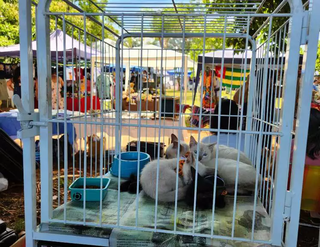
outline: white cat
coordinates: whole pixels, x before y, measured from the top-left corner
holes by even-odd
[[[244,194],[255,190],[256,172],[255,168],[251,165],[251,161],[241,152],[240,155],[239,165],[237,161],[237,154],[238,150],[221,145],[219,145],[218,164],[218,173],[221,178],[225,181],[228,193],[233,193],[235,188],[237,166],[239,166],[238,174],[238,193]],[[199,162],[206,166],[210,168],[215,168],[216,160],[216,144],[207,144],[199,143]],[[191,135],[190,144],[190,151],[196,159],[197,155],[197,148],[198,144],[195,139]]]
[[[174,159],[163,159],[159,160],[158,183],[158,200],[162,202],[175,202],[176,186],[176,178],[177,158]],[[157,175],[157,170],[158,160],[154,160],[146,165],[143,169],[141,173],[140,183],[144,192],[149,196],[155,200],[156,195]],[[189,186],[192,181],[191,166],[195,168],[196,167],[196,163],[193,155],[190,153],[184,162],[182,168],[182,174],[178,179],[178,200],[184,199]],[[214,174],[214,168],[209,168],[198,162],[198,173],[202,176],[207,175]]]
[[[216,143],[210,144],[199,143],[199,161],[206,166],[210,167],[212,159],[216,158],[216,149],[217,147]],[[238,154],[239,151],[237,149],[223,145],[219,145],[218,154],[218,158],[226,158],[228,159],[237,160]],[[190,150],[194,155],[194,157],[197,157],[197,147],[198,143],[197,142],[193,136],[191,136],[190,139]],[[242,152],[240,152],[240,154],[239,161],[246,164],[252,165],[252,163],[250,159]]]
[[[176,135],[172,134],[171,135],[171,143],[166,150],[166,156],[165,154],[166,159],[170,159],[177,158],[178,150],[178,138]],[[189,145],[183,141],[180,141],[180,157],[184,157],[187,152],[189,152]]]
[[[239,163],[235,160],[228,159],[222,158],[218,158],[218,173],[220,177],[224,180],[226,188],[228,193],[234,193],[235,187],[237,168],[239,165],[238,174],[238,182],[237,180],[238,186],[237,193],[242,194],[246,194],[249,192],[255,192],[256,175],[256,171],[254,167],[250,165],[240,162]],[[215,166],[216,159],[213,159],[212,162],[213,166]],[[258,182],[260,185],[260,176],[258,176]]]
[[[143,169],[141,173],[140,183],[144,192],[149,196],[154,199],[156,198],[157,172],[157,166],[159,161],[158,180],[158,200],[161,202],[175,202],[176,186],[176,175],[177,159],[163,159],[161,160],[155,160],[147,164]],[[192,182],[191,169],[192,164],[193,166],[194,160],[193,155],[189,155],[187,159],[184,163],[182,169],[183,175],[178,177],[178,196],[177,200],[184,199],[188,186]]]

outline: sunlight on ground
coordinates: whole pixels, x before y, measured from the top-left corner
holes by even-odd
[[[192,101],[194,93],[193,91],[189,90],[188,92],[187,90],[187,95],[185,104],[192,105]],[[167,89],[166,92],[166,96],[178,96],[180,95],[180,91],[171,89]],[[222,98],[233,99],[233,95],[234,95],[236,91],[233,91],[228,94],[226,91],[222,91]],[[201,98],[201,93],[199,92],[198,91],[196,95],[195,104],[193,105],[200,106]],[[280,107],[279,106],[279,100],[276,100],[276,108],[279,108],[281,109],[281,105],[282,101],[280,101]]]

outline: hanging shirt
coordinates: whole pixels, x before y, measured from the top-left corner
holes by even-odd
[[[105,73],[101,73],[97,78],[96,87],[97,85],[98,95],[100,99],[110,98],[110,90],[111,80],[109,74]]]
[[[212,71],[210,70],[209,72],[205,71],[204,74],[204,89],[205,89],[202,102],[204,108],[214,108],[216,102],[215,91],[215,76],[212,76]]]

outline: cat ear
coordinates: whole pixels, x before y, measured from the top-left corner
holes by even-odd
[[[193,136],[191,136],[190,138],[190,142],[189,145],[191,149],[192,147],[197,145],[197,142]]]
[[[176,142],[172,142],[173,146],[173,148],[177,149],[178,147],[178,141],[174,141]]]
[[[176,135],[172,133],[171,136],[171,143],[179,142],[178,141],[178,139]]]
[[[189,152],[185,155],[187,155],[187,163],[192,164],[194,163],[194,157],[192,153],[190,152]]]
[[[216,143],[208,144],[208,147],[211,149],[215,148],[213,147],[218,143],[214,142]]]

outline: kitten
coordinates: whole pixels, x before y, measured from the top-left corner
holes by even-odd
[[[64,161],[64,152],[65,138],[63,134],[62,136],[57,139],[52,139],[52,144],[53,158],[53,162],[55,163],[59,162],[58,161],[59,158],[61,163],[65,162]],[[73,152],[73,148],[67,139],[67,153],[68,161],[70,161],[72,160]],[[59,144],[59,149],[58,146],[58,142]],[[58,153],[59,153],[59,157],[58,158]]]
[[[165,154],[166,159],[170,159],[177,158],[178,150],[178,139],[176,135],[172,134],[171,135],[171,143],[166,150],[166,156]],[[180,157],[184,157],[187,152],[189,152],[189,145],[183,141],[180,141]]]
[[[239,163],[235,160],[228,159],[222,158],[218,158],[218,173],[224,181],[228,193],[233,194],[235,189],[237,167],[238,165],[238,185],[237,194],[249,194],[255,191],[256,175],[256,171],[254,167],[250,165],[240,162]],[[260,184],[260,176],[258,176],[258,184]],[[215,165],[215,159],[213,159],[213,165]]]
[[[88,136],[87,139],[87,143],[88,147],[87,149],[88,155],[94,158],[95,157],[100,158],[101,144],[101,140],[102,142],[102,151],[103,153],[106,149],[106,138],[104,135],[103,138],[102,138],[95,134],[91,135],[93,136]]]
[[[198,175],[197,186],[197,199],[196,204],[198,209],[212,209],[213,200],[214,178],[214,174],[206,177],[202,177],[199,173]],[[215,206],[219,208],[225,207],[225,194],[226,190],[224,181],[220,178],[218,176],[216,186],[216,193]],[[185,200],[186,204],[193,207],[194,205],[194,196],[195,182],[195,178],[196,170],[191,166],[191,172],[193,180],[193,183],[189,186],[187,191]]]
[[[236,177],[236,171],[238,163],[237,160],[237,149],[226,147],[228,146],[219,145],[218,166],[218,173],[224,181],[227,189],[227,193],[234,193]],[[249,163],[249,159],[242,153],[240,153],[239,168],[238,185],[238,189],[237,193],[242,194],[246,194],[255,191],[256,172],[255,168]],[[200,162],[207,167],[215,169],[216,158],[215,154],[216,150],[215,144],[207,144],[199,143],[199,162]],[[195,139],[191,135],[190,144],[190,151],[196,159],[197,151],[197,146],[198,144]]]
[[[140,183],[144,192],[149,196],[154,199],[156,198],[157,172],[157,166],[159,161],[158,182],[158,200],[161,202],[175,202],[176,186],[176,175],[177,159],[166,159],[164,160],[155,160],[147,164],[143,169],[141,173]],[[177,200],[184,199],[188,189],[188,185],[192,182],[191,171],[190,167],[194,165],[194,159],[192,154],[189,154],[182,167],[182,176],[178,176],[178,196]]]
[[[120,192],[127,192],[131,194],[136,194],[137,186],[137,176],[133,174],[131,174],[128,181],[123,182],[120,186]],[[141,182],[139,185],[139,193],[142,189],[141,186]]]
[[[199,143],[199,161],[203,164],[208,167],[212,166],[212,160],[217,157],[216,156],[216,150],[217,146],[216,143],[210,144]],[[237,160],[238,154],[238,150],[224,145],[219,145],[218,154],[218,158],[225,158],[235,160]],[[197,157],[197,147],[198,143],[197,142],[193,136],[191,136],[190,139],[190,150],[194,155],[194,157]],[[246,164],[251,165],[252,165],[251,160],[242,152],[240,152],[240,154],[239,161]]]

